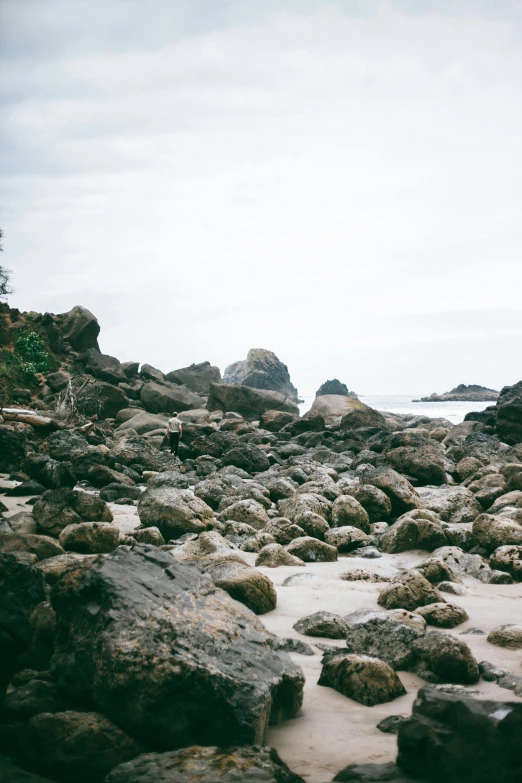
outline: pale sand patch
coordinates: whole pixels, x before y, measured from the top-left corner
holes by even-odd
[[[300,716],[270,729],[267,744],[275,747],[286,763],[309,783],[325,783],[349,763],[384,763],[396,758],[396,736],[381,733],[375,726],[384,718],[394,714],[409,715],[417,692],[425,683],[412,673],[400,672],[399,676],[407,691],[407,695],[386,704],[366,707],[341,695],[332,689],[316,685],[320,675],[322,653],[314,647],[317,642],[343,647],[343,641],[306,637],[293,630],[292,626],[301,617],[323,610],[345,615],[360,608],[376,609],[378,595],[385,583],[346,582],[340,579],[340,574],[355,567],[384,576],[394,576],[402,570],[419,564],[429,554],[422,551],[412,551],[373,560],[344,556],[334,563],[307,564],[303,567],[260,568],[273,582],[277,590],[278,604],[276,609],[260,618],[270,631],[280,636],[298,638],[310,644],[315,651],[315,656],[291,655],[292,659],[302,667],[306,678],[303,709]],[[522,584],[506,585],[484,585],[469,576],[462,579],[467,591],[465,596],[444,595],[447,601],[464,607],[471,619],[450,632],[467,643],[478,661],[486,660],[522,676],[522,650],[509,650],[489,644],[485,637],[496,625],[522,621]],[[110,503],[115,523],[125,533],[130,533],[139,523],[136,507]],[[500,688],[495,684],[481,681],[471,689],[480,691],[480,697],[508,701],[519,701],[512,691]],[[18,511],[31,509],[22,498],[1,497],[10,510],[7,516]],[[292,574],[313,574],[316,579],[304,579],[284,587],[282,582]],[[485,636],[459,635],[468,628],[479,628],[485,632]],[[242,553],[250,564],[254,564],[257,555],[251,553]],[[0,486],[13,486],[14,482],[3,480]]]

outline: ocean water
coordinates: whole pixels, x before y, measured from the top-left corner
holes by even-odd
[[[422,402],[417,403],[412,401],[426,395],[426,393],[405,395],[358,395],[360,400],[371,407],[378,410],[404,414],[410,414],[426,416],[434,418],[444,417],[454,424],[462,422],[467,413],[473,411],[482,411],[487,407],[494,404],[494,402],[436,402],[432,403]],[[301,416],[310,408],[316,395],[303,395],[304,403],[300,405]]]

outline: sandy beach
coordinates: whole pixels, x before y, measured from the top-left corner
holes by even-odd
[[[329,688],[317,685],[321,670],[322,651],[315,645],[320,644],[343,647],[344,641],[303,636],[292,628],[297,620],[318,611],[327,611],[344,616],[358,609],[377,609],[377,597],[384,583],[341,580],[340,575],[352,569],[360,569],[390,578],[402,570],[414,567],[428,556],[427,552],[416,550],[395,555],[385,554],[377,559],[340,555],[336,562],[308,564],[302,567],[259,568],[271,579],[277,590],[277,608],[260,618],[268,630],[281,637],[292,637],[308,643],[314,651],[314,656],[291,654],[292,659],[302,667],[306,678],[303,709],[299,717],[270,728],[267,743],[276,748],[283,760],[309,783],[327,783],[347,764],[394,761],[396,754],[396,735],[379,732],[376,726],[384,718],[391,715],[409,715],[418,689],[426,683],[410,672],[398,672],[407,694],[386,704],[366,707]],[[466,595],[448,595],[447,600],[464,607],[471,619],[448,632],[465,639],[477,661],[487,661],[522,675],[522,651],[498,647],[487,642],[486,635],[496,626],[522,619],[522,584],[483,584],[472,577],[462,577]],[[477,685],[466,689],[482,698],[522,702],[520,697],[496,684],[481,680]],[[130,533],[139,523],[136,507],[110,503],[115,523],[123,533]],[[31,509],[23,498],[2,497],[9,510],[4,516]],[[241,552],[242,556],[253,566],[256,554]],[[15,486],[4,477],[0,482],[0,488]],[[483,635],[463,634],[468,629],[480,629]],[[290,577],[294,577],[289,585],[283,583]]]

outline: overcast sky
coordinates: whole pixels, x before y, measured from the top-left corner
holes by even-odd
[[[245,356],[250,346],[273,349],[288,366],[300,393],[311,394],[327,378],[338,377],[358,392],[372,394],[444,391],[461,382],[500,387],[522,379],[522,3],[518,0],[262,1],[256,0],[0,0],[2,116],[0,224],[5,232],[2,263],[13,270],[16,293],[11,302],[24,310],[63,312],[80,303],[95,312],[101,325],[100,349],[121,359],[153,363],[164,371],[207,359],[222,367]]]

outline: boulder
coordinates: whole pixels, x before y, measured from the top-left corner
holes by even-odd
[[[340,421],[340,429],[348,431],[361,428],[376,428],[386,430],[388,427],[385,417],[378,411],[360,402],[360,406],[345,414]]]
[[[198,483],[194,489],[194,494],[208,505],[214,510],[217,510],[223,499],[234,495],[234,489],[229,482],[224,477],[212,476]]]
[[[368,408],[356,398],[334,394],[327,394],[316,397],[312,405],[311,409],[321,414],[328,425],[339,427],[342,419],[349,414],[357,410],[363,410]]]
[[[385,531],[380,540],[381,549],[388,553],[396,553],[416,549],[422,549],[430,552],[447,544],[448,540],[439,520],[434,513],[423,509],[416,509],[403,515]]]
[[[145,380],[150,381],[156,381],[161,382],[165,380],[163,372],[149,364],[146,363],[141,366],[140,373],[140,377]]]
[[[343,487],[343,494],[352,496],[360,503],[367,513],[369,518],[370,523],[389,520],[392,510],[392,506],[391,501],[384,491],[370,484],[364,484],[354,483],[349,486]]]
[[[227,592],[231,597],[245,605],[256,614],[263,614],[276,608],[277,595],[274,587],[270,579],[259,571],[244,564],[227,559],[220,562],[211,562],[203,568],[211,575],[215,584]]]
[[[37,568],[43,575],[48,585],[52,586],[57,583],[68,568],[72,565],[77,565],[83,562],[92,562],[97,555],[84,555],[72,552],[68,552],[45,560],[37,564]]]
[[[71,379],[71,375],[69,373],[62,371],[57,371],[46,375],[46,383],[50,388],[55,393],[60,391],[66,387]]]
[[[348,495],[341,495],[333,503],[331,514],[331,527],[353,526],[367,533],[370,533],[370,520],[368,514],[364,508],[355,497]]]
[[[59,539],[60,546],[66,551],[71,551],[83,554],[108,553],[111,552],[118,547],[120,539],[119,529],[114,525],[104,523],[92,522],[82,522],[75,524],[71,524],[67,526],[60,532]]]
[[[0,534],[0,552],[24,552],[33,553],[39,561],[54,557],[63,553],[63,548],[57,543],[56,539],[49,536],[26,533],[10,533],[5,534]]]
[[[292,540],[286,547],[288,552],[306,562],[329,562],[336,561],[338,557],[337,548],[319,540],[308,536],[304,536]]]
[[[7,518],[0,518],[0,533],[37,534],[37,526],[32,513],[25,511],[21,511]]]
[[[143,385],[140,396],[142,402],[147,412],[156,414],[163,413],[171,414],[175,411],[179,412],[203,407],[204,401],[201,397],[195,394],[184,386],[178,386],[171,384],[151,381]]]
[[[356,610],[344,618],[347,627],[346,640],[347,651],[351,653],[365,654],[378,658],[384,661],[395,669],[407,670],[413,659],[411,646],[414,641],[424,635],[427,623],[418,615],[402,609],[387,610]]]
[[[416,478],[421,485],[442,485],[447,483],[448,470],[450,466],[446,457],[444,447],[432,440],[424,439],[422,444],[409,446],[405,445],[390,449],[385,454],[386,462],[398,472]]]
[[[476,543],[483,547],[490,552],[501,546],[510,545],[522,545],[522,524],[504,515],[492,515],[484,513],[477,517],[473,523],[473,535]]]
[[[296,414],[279,410],[268,410],[263,412],[260,418],[260,427],[270,432],[277,433],[286,425],[290,424],[296,420]]]
[[[494,502],[496,500],[507,493],[508,486],[503,476],[499,474],[488,474],[468,484],[468,489],[472,492],[481,505],[483,509],[489,509]]]
[[[165,375],[165,380],[171,383],[185,386],[191,391],[201,396],[208,396],[210,392],[210,383],[221,383],[221,374],[219,368],[212,365],[207,361],[197,364],[193,364],[188,367],[178,369],[170,372]]]
[[[263,530],[270,520],[264,507],[259,503],[251,499],[240,500],[232,504],[219,514],[219,520],[224,522],[229,521],[243,522],[253,527],[257,530]]]
[[[159,429],[164,429],[166,433],[168,419],[166,416],[144,412],[134,408],[134,413],[132,417],[122,422],[116,429],[116,433],[124,432],[131,429],[140,435]]]
[[[114,418],[121,409],[128,407],[129,403],[129,399],[121,389],[111,384],[96,379],[91,382],[80,386],[76,392],[78,411],[88,417],[96,416],[101,419]]]
[[[116,553],[98,558],[88,566],[78,565],[53,588],[52,599],[58,618],[58,631],[52,668],[60,684],[71,696],[91,703],[124,730],[160,749],[194,743],[226,745],[263,743],[269,723],[296,716],[302,706],[303,672],[283,653],[272,650],[271,637],[252,612],[215,587],[211,578],[193,565],[175,562],[169,553],[139,544],[130,549],[120,548]]]
[[[139,367],[139,362],[127,361],[120,364],[125,374],[128,379],[133,379],[138,375]]]
[[[165,541],[159,529],[154,526],[145,528],[132,530],[132,537],[139,543],[152,545],[160,547],[165,545]]]
[[[114,357],[103,354],[94,348],[89,348],[84,357],[84,364],[86,372],[103,381],[116,385],[121,382],[125,382],[127,378],[123,369],[119,361]]]
[[[349,552],[368,546],[372,543],[373,539],[360,529],[361,528],[346,525],[329,529],[325,532],[324,537],[326,543],[336,547],[338,551],[342,553]]]
[[[513,545],[501,546],[496,549],[491,556],[490,561],[490,566],[494,569],[509,573],[515,580],[522,580],[522,544],[518,545]]]
[[[136,486],[130,486],[127,484],[122,484],[115,482],[106,485],[100,492],[99,498],[107,502],[114,502],[119,503],[125,500],[138,500],[141,496],[142,493],[140,488]]]
[[[269,459],[263,451],[256,446],[248,444],[242,444],[232,448],[223,455],[222,460],[224,465],[228,466],[232,465],[242,469],[251,474],[265,471],[269,469],[270,465]]]
[[[328,380],[322,384],[316,392],[316,397],[327,395],[344,396],[353,397],[351,398],[357,399],[357,395],[353,392],[349,391],[347,385],[334,378],[333,380]]]
[[[504,624],[493,629],[489,634],[487,638],[487,641],[494,645],[515,650],[522,649],[522,624]]]
[[[39,604],[46,600],[46,591],[44,578],[37,566],[18,557],[17,553],[0,552],[0,599],[4,602],[2,611],[3,621],[7,622],[11,608],[14,612],[13,617],[19,616],[21,627],[26,625],[25,614],[30,615]],[[6,603],[9,595],[15,596],[18,607],[11,607]],[[25,635],[21,633],[20,639]]]
[[[303,561],[299,558],[292,555],[279,543],[272,543],[264,546],[259,553],[255,562],[256,567],[261,566],[274,568],[281,566],[304,566]]]
[[[188,490],[164,486],[147,488],[141,497],[138,506],[138,513],[142,525],[147,527],[156,526],[167,541],[189,532],[199,533],[207,529],[213,516],[212,509]]]
[[[381,592],[378,598],[378,604],[386,609],[404,609],[412,612],[421,606],[444,601],[442,596],[420,572],[413,570],[399,576],[390,585]]]
[[[142,746],[104,716],[94,712],[80,712],[67,711],[51,714],[45,712],[35,716],[29,721],[28,734],[30,741],[30,752],[39,771],[63,781],[78,781],[78,783],[101,783],[109,771],[116,765],[133,758],[143,751]]]
[[[276,391],[268,391],[261,389],[256,389],[236,383],[225,384],[210,383],[210,393],[207,406],[210,411],[222,410],[223,412],[232,411],[239,413],[248,421],[258,420],[265,411],[274,410],[283,411],[298,416],[299,410],[295,402],[287,396]]]
[[[417,608],[416,612],[424,618],[427,624],[440,628],[453,628],[470,619],[467,613],[462,607],[442,602],[430,604],[426,606]]]
[[[113,518],[112,513],[106,503],[94,495],[70,489],[61,489],[57,490],[48,490],[34,503],[33,514],[40,531],[51,536],[58,536],[65,526],[85,521],[111,522]]]
[[[77,481],[77,478],[72,468],[72,464],[58,461],[42,454],[30,454],[27,458],[25,465],[26,470],[32,478],[47,489],[58,489],[62,487],[74,487]]]
[[[28,479],[13,487],[5,492],[5,495],[9,497],[28,497],[41,495],[45,490],[47,488],[33,479]]]
[[[13,471],[21,469],[24,465],[27,453],[26,438],[25,433],[14,430],[11,426],[0,423],[0,472],[9,473]]]
[[[509,576],[501,571],[492,570],[480,555],[465,552],[460,548],[456,546],[446,546],[433,551],[433,560],[437,561],[444,567],[449,569],[449,573],[441,574],[445,579],[450,578],[453,582],[455,579],[455,575],[469,575],[486,584],[493,583],[509,583]],[[420,569],[424,571],[423,564]]]
[[[90,311],[83,307],[79,306],[75,306],[72,310],[62,316],[61,330],[64,338],[71,346],[75,351],[82,352],[92,349],[99,350],[98,341],[98,336],[100,331],[100,327],[96,318]]]
[[[88,472],[88,480],[94,487],[102,488],[109,484],[113,483],[122,484],[128,486],[134,486],[134,481],[125,474],[112,469],[105,465],[97,465],[90,468]]]
[[[519,739],[522,729],[522,703],[486,701],[441,692],[429,687],[420,690],[414,703],[412,717],[400,725],[398,737],[398,763],[405,774],[409,773],[416,779],[425,779],[429,769],[429,781],[443,781],[447,783],[492,783],[498,781],[504,783],[518,783],[522,778],[522,758],[520,752]]]
[[[265,349],[252,349],[248,352],[246,361],[237,362],[226,368],[223,379],[224,383],[238,383],[251,388],[274,391],[278,392],[296,402],[298,398],[297,390],[291,382],[287,366],[280,361],[274,353]]]
[[[315,637],[325,637],[335,639],[345,639],[349,628],[343,618],[335,614],[324,611],[320,611],[300,619],[293,625],[294,630],[304,635]]]
[[[42,713],[52,713],[61,712],[66,709],[66,703],[60,694],[56,684],[48,680],[42,679],[31,679],[30,681],[11,690],[6,695],[3,706],[3,720],[7,722],[16,721],[25,722],[35,715]],[[4,780],[0,773],[0,780]]]
[[[284,545],[288,544],[293,540],[304,536],[304,530],[298,525],[283,517],[277,517],[269,521],[265,528],[265,532],[271,534],[275,539],[277,543]]]
[[[299,519],[309,511],[321,517],[327,522],[331,515],[332,504],[322,496],[315,493],[310,493],[305,493],[296,494],[289,498],[278,501],[278,509],[281,516],[290,520],[300,525]]]
[[[470,490],[462,486],[447,486],[443,487],[422,487],[417,490],[424,507],[438,514],[443,521],[453,524],[472,522],[483,510],[479,502]]]
[[[335,781],[354,783],[419,783],[419,778],[414,779],[401,771],[397,765],[393,763],[385,763],[379,764],[370,763],[366,764],[350,764],[338,773],[332,780]],[[385,730],[380,728],[381,724],[376,727],[383,731]],[[397,718],[400,716],[390,716],[390,718]]]
[[[398,515],[410,510],[424,506],[418,494],[408,480],[391,468],[387,467],[374,468],[369,466],[362,471],[361,481],[365,484],[369,484],[375,486],[383,491],[387,495],[391,502],[393,512]]]
[[[504,387],[501,391],[495,407],[496,419],[496,424],[495,431],[502,441],[509,444],[517,444],[522,442],[522,381],[521,381],[512,386]]]
[[[105,783],[196,783],[230,783],[234,781],[250,781],[254,783],[305,783],[301,777],[291,772],[274,749],[267,747],[237,747],[224,750],[216,747],[193,746],[161,754],[155,753],[144,754],[129,762],[117,766],[108,776]]]
[[[380,659],[366,655],[358,654],[347,654],[342,652],[324,656],[322,671],[318,684],[333,688],[342,694],[366,706],[371,706],[388,702],[406,693],[405,689],[393,668]]]
[[[319,432],[323,432],[327,426],[324,417],[317,410],[310,410],[301,417],[286,425],[283,432],[289,432],[293,437],[304,433]]]
[[[432,631],[412,643],[412,651],[415,658],[415,663],[413,669],[418,676],[431,683],[452,683],[464,685],[469,685],[478,682],[480,676],[477,662],[474,658],[467,644],[454,636],[446,633]]]

